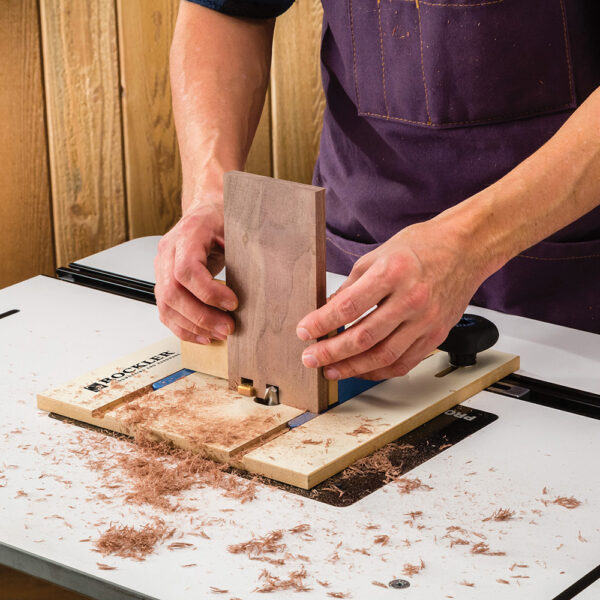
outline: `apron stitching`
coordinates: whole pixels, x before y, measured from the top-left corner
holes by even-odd
[[[572,104],[568,103],[563,105],[543,107],[537,109],[533,111],[515,114],[501,115],[496,116],[485,119],[451,122],[437,123],[412,120],[400,117],[386,115],[370,112],[359,112],[359,115],[378,117],[388,120],[392,120],[415,124],[426,125],[432,127],[443,127],[453,125],[465,125],[479,123],[484,123],[493,122],[501,119],[526,117],[544,114],[547,110],[561,110],[567,108],[572,108]]]
[[[524,258],[541,261],[551,261],[572,260],[587,259],[596,258],[600,258],[600,254],[596,254],[581,256],[557,257],[536,257],[528,255],[519,254],[516,258]]]
[[[420,0],[420,3],[424,5],[440,7],[457,7],[462,8],[486,6],[491,5],[498,4],[504,2],[504,0],[491,0],[486,2],[476,3],[460,3],[450,4],[440,3],[436,3]],[[406,1],[411,2],[414,0],[403,0]]]
[[[380,1],[382,0],[377,0],[378,21],[380,42],[381,61],[382,71],[382,82],[384,99],[384,103],[387,115],[389,116],[389,108],[387,99],[387,95],[385,73],[384,49],[383,42],[383,35],[381,19],[381,12]]]
[[[360,105],[360,98],[358,84],[357,68],[356,51],[356,47],[354,25],[353,15],[352,0],[349,0],[349,5],[350,21],[352,41],[353,51],[353,61],[354,79],[355,89],[357,104],[358,114],[362,113],[361,112]]]
[[[419,30],[420,44],[421,69],[425,95],[425,101],[427,116],[427,126],[432,124],[429,107],[428,90],[425,75],[424,65],[423,50],[423,41],[421,21],[421,17],[419,0],[415,0],[417,10]]]
[[[570,47],[568,36],[566,18],[566,13],[565,9],[564,0],[560,0],[562,18],[565,49],[565,58],[567,65],[569,80],[570,90],[571,104],[575,104],[574,83],[573,78],[571,58]]]
[[[350,252],[351,251],[346,250],[339,245],[335,243],[331,237],[326,237],[327,242],[328,241],[335,247],[344,253],[351,256],[359,258],[363,256],[362,254],[358,254]]]

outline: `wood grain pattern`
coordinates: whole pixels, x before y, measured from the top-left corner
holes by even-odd
[[[49,145],[57,262],[65,264],[122,242],[126,240],[126,225],[123,178],[122,138],[115,11],[114,0],[88,0],[81,2],[66,0],[41,0],[41,22],[48,121]]]
[[[281,403],[319,413],[326,408],[328,400],[327,385],[321,370],[307,369],[301,363],[302,350],[309,344],[298,339],[295,330],[300,318],[324,304],[326,291],[324,230],[325,226],[325,191],[321,188],[237,172],[225,174],[225,209],[226,271],[227,284],[238,296],[240,307],[236,312],[236,330],[228,339],[229,383],[233,390],[245,379],[251,379],[259,397],[263,397],[268,385],[278,386]]]
[[[0,224],[0,288],[41,273],[52,274],[55,266],[50,211],[50,198],[42,84],[38,8],[36,0],[6,0],[1,6],[0,31],[0,107],[3,142],[0,146],[0,202],[2,209]]]
[[[172,109],[169,76],[169,52],[179,4],[179,0],[117,0],[117,11],[123,116],[125,166],[129,236],[133,238],[148,235],[163,234],[175,224],[180,217],[181,171]]]
[[[318,153],[325,100],[321,83],[319,54],[321,37],[322,9],[320,0],[297,0],[288,11],[277,20],[274,39],[271,84],[272,103],[273,175],[278,178],[307,183],[311,183],[313,170]]]
[[[243,466],[250,471],[308,490],[348,466],[463,401],[519,368],[519,357],[493,350],[479,354],[476,366],[456,370],[444,377],[434,376],[449,365],[446,353],[436,353],[421,362],[408,376],[391,379],[344,403],[248,453],[243,458]],[[317,443],[306,443],[307,439]]]

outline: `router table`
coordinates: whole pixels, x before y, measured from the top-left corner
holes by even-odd
[[[501,330],[497,349],[521,355],[516,387],[500,385],[515,396],[531,377],[544,385],[524,399],[483,391],[437,419],[443,431],[463,431],[444,445],[430,426],[413,431],[407,441],[420,448],[414,466],[403,476],[421,479],[428,487],[402,494],[397,481],[381,485],[347,507],[316,500],[279,487],[259,484],[255,501],[242,503],[208,487],[184,492],[187,510],[161,515],[184,545],[171,551],[164,542],[142,562],[94,553],[93,540],[111,523],[136,525],[161,514],[154,509],[122,503],[77,453],[76,441],[103,434],[52,418],[36,408],[35,394],[113,359],[116,346],[122,356],[168,336],[146,289],[153,281],[152,263],[159,237],[136,239],[79,262],[80,266],[121,275],[127,283],[121,291],[138,299],[41,276],[0,291],[0,363],[0,563],[98,599],[258,598],[263,568],[280,577],[305,566],[305,598],[403,598],[414,600],[482,598],[544,600],[597,600],[600,596],[600,402],[600,336],[470,306],[469,312],[490,318]],[[227,551],[227,547],[279,529],[285,530],[283,541],[294,556],[278,567]],[[473,544],[481,540],[503,555],[473,554],[469,546],[452,542],[459,527]],[[514,518],[498,522],[487,518],[499,508],[514,510]],[[552,502],[556,497],[574,497],[582,503],[573,510]],[[62,276],[103,288],[87,276],[64,272]],[[402,573],[406,564],[419,565],[422,560],[425,568],[411,576]],[[202,521],[209,539],[187,535]],[[131,443],[117,438],[109,440],[115,450],[124,451]],[[290,529],[304,523],[311,527],[301,536],[290,534]],[[328,277],[329,294],[344,279]],[[274,598],[295,597],[293,590],[271,593]]]

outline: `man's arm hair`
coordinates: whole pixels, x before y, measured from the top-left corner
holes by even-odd
[[[185,0],[180,6],[170,56],[171,81],[174,115],[181,157],[183,176],[182,210],[207,202],[222,202],[221,191],[223,173],[230,170],[242,170],[262,112],[269,78],[274,19],[249,19],[231,16]]]

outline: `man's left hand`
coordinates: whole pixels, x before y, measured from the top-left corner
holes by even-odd
[[[467,251],[464,244],[433,220],[407,227],[376,249],[360,258],[355,264],[347,280],[324,306],[302,318],[297,327],[297,336],[305,341],[318,339],[351,323],[341,334],[316,342],[304,350],[302,357],[303,364],[310,368],[324,367],[324,377],[334,380],[352,377],[378,380],[405,375],[445,339],[451,327],[457,323],[481,281],[481,270],[477,268],[479,257]]]

